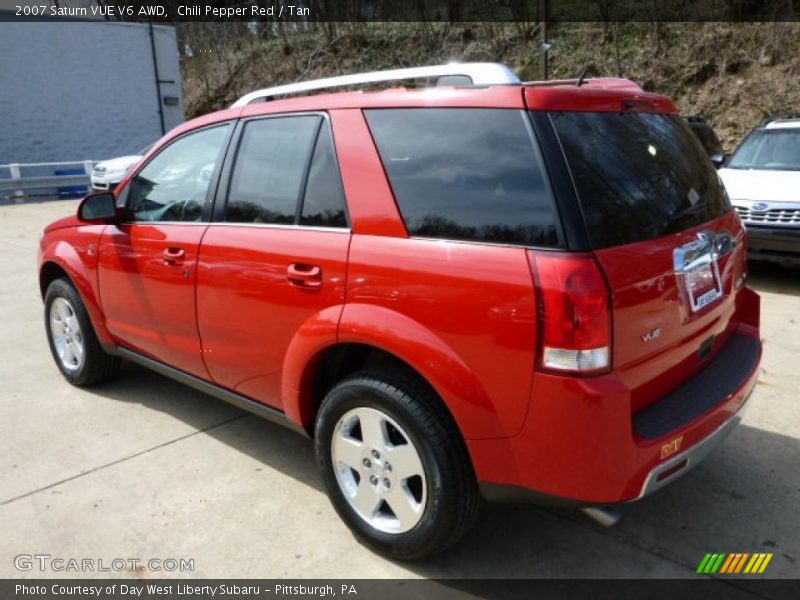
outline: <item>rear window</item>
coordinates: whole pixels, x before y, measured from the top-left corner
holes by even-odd
[[[643,241],[695,227],[722,216],[731,208],[714,168],[699,141],[679,116],[631,112],[621,113],[554,112],[550,115],[568,163],[593,247],[601,248]]]
[[[409,234],[414,236],[553,247],[559,244],[554,207],[539,151],[533,137],[528,116],[523,111],[503,109],[380,109],[364,111]]]

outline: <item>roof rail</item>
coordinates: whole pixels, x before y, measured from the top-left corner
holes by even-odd
[[[786,113],[784,114],[771,115],[765,117],[758,123],[757,127],[763,127],[771,123],[782,121],[788,121],[800,119],[800,113]]]
[[[461,85],[460,79],[467,79],[473,85],[520,85],[520,80],[510,68],[498,63],[450,63],[450,64],[389,70],[341,76],[301,82],[257,90],[242,96],[230,108],[245,106],[256,101],[267,101],[274,97],[318,90],[380,82],[430,78],[451,78],[455,81],[448,81],[447,85]]]

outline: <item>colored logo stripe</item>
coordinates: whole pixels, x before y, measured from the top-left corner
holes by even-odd
[[[726,555],[723,553],[719,554],[715,553],[713,554],[706,554],[703,560],[697,570],[698,573],[702,573],[709,574],[716,573]]]
[[[707,553],[696,570],[697,573],[706,574],[737,574],[741,573],[750,574],[763,574],[767,566],[773,557],[773,553],[732,553],[728,554],[724,553]]]
[[[732,555],[733,557],[727,569],[723,568],[719,573],[725,573],[729,574],[738,573],[743,567],[745,562],[749,556],[749,553],[737,553]]]

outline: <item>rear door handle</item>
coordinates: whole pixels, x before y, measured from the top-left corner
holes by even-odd
[[[287,278],[291,284],[300,287],[313,289],[318,288],[322,285],[322,272],[320,266],[298,263],[292,263],[287,268]]]
[[[166,264],[179,264],[183,262],[185,258],[185,250],[180,248],[170,247],[163,251],[163,259]]]

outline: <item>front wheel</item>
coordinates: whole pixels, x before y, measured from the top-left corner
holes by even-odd
[[[478,512],[480,497],[466,447],[454,423],[433,391],[416,377],[402,373],[384,371],[358,373],[340,382],[327,394],[318,413],[315,439],[317,456],[331,501],[339,514],[360,540],[378,551],[398,559],[412,560],[427,557],[445,550],[463,536],[473,524]]]
[[[108,379],[117,372],[120,362],[119,358],[111,356],[104,352],[98,341],[86,308],[79,294],[73,285],[67,279],[55,279],[48,287],[45,295],[44,310],[45,325],[49,344],[54,360],[65,378],[71,383],[78,386],[89,386]]]

